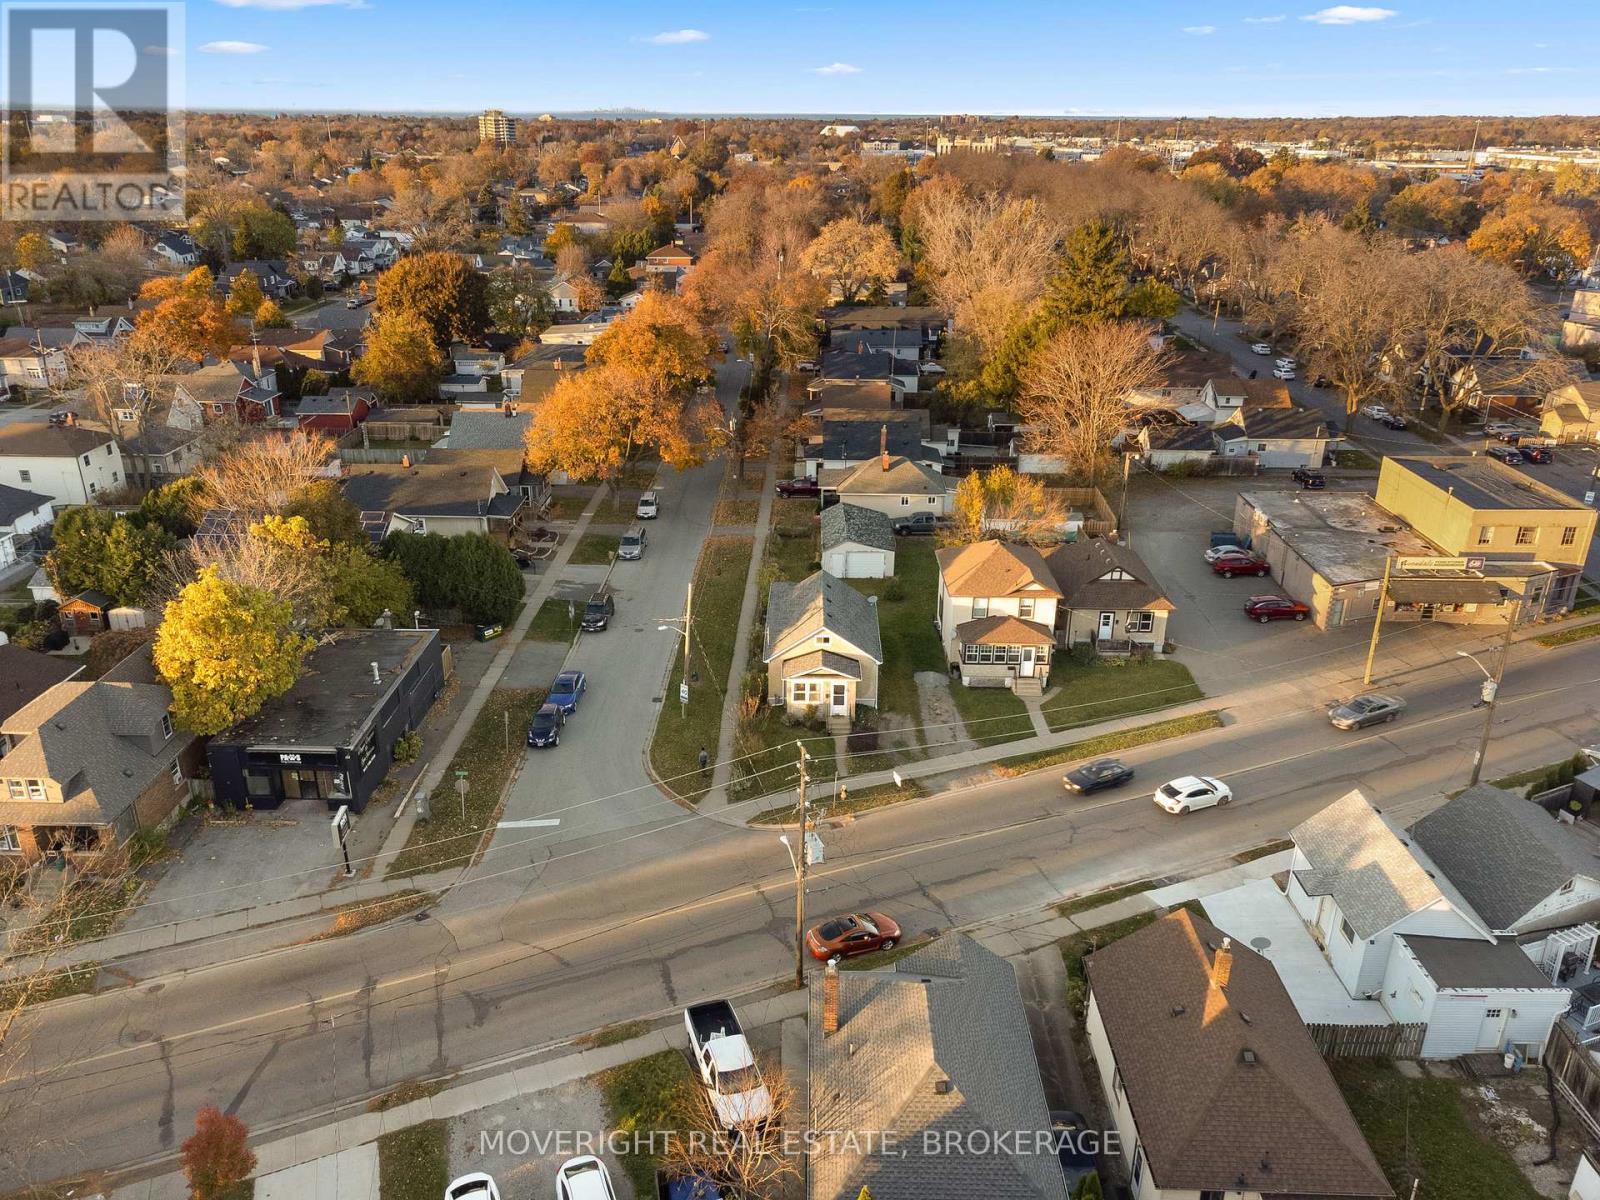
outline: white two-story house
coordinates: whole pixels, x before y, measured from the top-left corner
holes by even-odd
[[[986,540],[961,547],[947,547],[938,551],[939,577],[936,618],[950,671],[967,687],[1008,687],[1023,694],[1039,695],[1049,671],[1060,592],[1042,555],[1033,547]]]
[[[48,497],[57,506],[90,504],[127,483],[123,457],[111,434],[74,424],[16,423],[0,426],[0,483]]]

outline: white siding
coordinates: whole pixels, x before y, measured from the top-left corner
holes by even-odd
[[[1516,933],[1563,927],[1589,920],[1600,914],[1600,881],[1582,876],[1576,878],[1571,892],[1555,892],[1514,923]]]
[[[48,496],[58,505],[87,504],[126,484],[126,473],[121,453],[114,442],[109,441],[84,454],[43,457],[12,455],[0,456],[0,482]]]
[[[1394,941],[1383,985],[1383,1003],[1397,1022],[1427,1024],[1422,1051],[1423,1058],[1451,1058],[1478,1051],[1479,1034],[1488,1010],[1499,1009],[1507,1016],[1499,1044],[1511,1043],[1531,1059],[1539,1058],[1552,1026],[1568,1008],[1570,993],[1564,988],[1528,989],[1440,990],[1400,941]]]
[[[894,575],[894,553],[863,546],[857,543],[847,542],[826,551],[823,557],[823,570],[838,578],[884,578]]]

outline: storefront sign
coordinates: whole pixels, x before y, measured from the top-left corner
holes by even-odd
[[[279,753],[279,760],[281,764],[297,765],[302,763],[302,756],[298,753]]]

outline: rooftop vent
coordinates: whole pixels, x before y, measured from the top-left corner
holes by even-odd
[[[1241,1064],[1248,1065],[1255,1065],[1258,1061],[1256,1054],[1251,1048],[1246,1047],[1240,1050],[1239,1060]]]
[[[1175,1018],[1183,1016],[1186,1011],[1185,1005],[1180,1004],[1172,1006],[1171,1011],[1171,1015]]]
[[[951,1081],[946,1078],[943,1078],[934,1080],[933,1088],[935,1095],[946,1095],[950,1093],[951,1089]]]

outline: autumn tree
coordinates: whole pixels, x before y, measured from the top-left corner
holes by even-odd
[[[190,1191],[191,1200],[226,1200],[238,1185],[248,1179],[257,1166],[257,1157],[248,1145],[248,1129],[238,1117],[224,1113],[213,1105],[206,1105],[197,1113],[194,1133],[181,1144],[181,1160]]]
[[[14,249],[14,261],[20,269],[37,272],[54,262],[54,256],[48,241],[41,233],[29,232],[18,237]]]
[[[941,540],[950,545],[962,545],[997,536],[1009,541],[1035,544],[1058,540],[1066,508],[1038,477],[1018,474],[1009,467],[1001,466],[987,472],[973,472],[962,479],[956,488],[951,523],[941,530]]]
[[[258,305],[254,313],[254,324],[257,329],[278,329],[290,327],[290,320],[276,300],[267,297]]]
[[[445,368],[445,357],[425,321],[415,313],[399,310],[380,313],[367,335],[367,349],[351,369],[351,377],[358,384],[372,388],[391,402],[419,403],[437,399]]]
[[[899,268],[900,256],[894,241],[882,225],[868,223],[854,217],[842,217],[825,225],[802,255],[803,266],[830,286],[844,304],[854,304],[871,286],[892,281]]]
[[[487,300],[487,284],[484,276],[472,269],[464,257],[453,253],[439,251],[410,255],[388,270],[379,281],[375,306],[380,317],[398,313],[407,314],[423,322],[438,349],[446,350],[452,342],[478,343],[491,326]]]
[[[331,479],[319,478],[303,484],[294,490],[282,511],[283,516],[304,518],[314,538],[333,544],[366,545],[369,541],[361,521],[360,511],[344,495],[337,482]]]
[[[222,579],[216,566],[207,566],[166,608],[154,647],[154,664],[174,694],[173,710],[181,725],[200,735],[215,735],[256,712],[269,700],[287,691],[294,683],[313,640],[290,629],[291,605],[266,590]]]
[[[1543,276],[1563,278],[1576,267],[1587,263],[1594,249],[1593,235],[1580,214],[1571,208],[1522,194],[1512,197],[1501,212],[1486,217],[1468,239],[1470,250],[1491,260],[1513,268],[1526,277]]]
[[[333,452],[333,442],[324,435],[312,432],[297,432],[288,436],[252,436],[203,465],[197,473],[213,507],[234,510],[247,518],[280,512],[306,483],[321,475]]]
[[[253,271],[246,269],[238,273],[228,293],[225,308],[229,316],[236,319],[249,320],[266,300],[257,276]]]
[[[402,616],[411,612],[414,604],[414,590],[400,563],[372,553],[368,544],[334,543],[326,549],[332,581],[331,599],[346,624],[359,627],[370,627],[386,613]]]
[[[215,280],[208,268],[198,267],[183,277],[158,277],[147,282],[140,290],[140,299],[153,304],[139,313],[134,332],[127,343],[132,351],[151,360],[182,358],[199,361],[209,356],[221,357],[238,341],[238,331],[221,298],[215,291]]]

